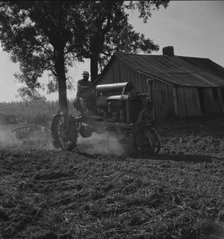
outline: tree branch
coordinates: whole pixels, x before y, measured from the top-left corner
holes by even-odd
[[[52,57],[54,56],[52,52],[42,45],[39,47],[43,48],[46,52],[46,54],[47,52],[49,56]]]

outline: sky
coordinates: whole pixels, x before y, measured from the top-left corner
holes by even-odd
[[[134,12],[130,12],[130,22],[136,31],[145,34],[146,37],[150,37],[154,42],[160,46],[160,50],[151,54],[162,55],[162,48],[166,46],[173,46],[175,55],[208,58],[224,67],[224,13],[224,1],[211,1],[171,1],[165,10],[162,6],[158,11],[156,10],[152,12],[152,16],[147,23],[143,23],[143,20],[138,18]],[[18,96],[17,89],[22,85],[14,79],[14,73],[19,72],[19,64],[11,63],[9,54],[0,50],[0,68],[1,72],[0,81],[0,102],[9,102],[22,100]],[[70,91],[68,91],[68,99],[74,99],[76,92],[76,83],[81,77],[82,70],[89,70],[89,62],[85,63],[75,63],[73,68],[69,72],[74,88]],[[48,100],[58,100],[58,93],[48,95],[44,94]],[[46,73],[40,81],[43,83],[48,81],[48,77]]]

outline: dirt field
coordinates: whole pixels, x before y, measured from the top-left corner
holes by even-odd
[[[113,138],[97,138],[79,141],[79,147],[73,152],[66,152],[55,150],[50,146],[42,149],[37,145],[18,144],[12,140],[8,144],[4,142],[1,132],[0,169],[0,238],[21,239],[61,239],[84,238],[130,238],[169,239],[177,238],[188,239],[201,238],[220,239],[224,237],[224,117],[212,119],[197,119],[185,121],[179,121],[175,120],[158,124],[163,146],[160,156],[146,158],[134,158],[127,155]],[[49,145],[46,140],[45,146]]]

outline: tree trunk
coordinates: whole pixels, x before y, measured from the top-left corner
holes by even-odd
[[[95,54],[91,56],[90,59],[90,64],[91,78],[91,82],[93,82],[97,79],[98,73],[98,54]]]
[[[63,48],[59,48],[61,49],[55,49],[55,65],[57,76],[58,87],[59,97],[59,111],[61,112],[68,113],[67,93],[66,88],[66,78],[65,71],[64,56],[64,52]]]

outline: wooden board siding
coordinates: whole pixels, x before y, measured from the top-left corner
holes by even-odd
[[[218,89],[218,98],[219,112],[222,113],[224,112],[224,100],[222,96],[222,89]]]
[[[199,100],[197,89],[193,87],[177,87],[177,102],[178,112],[178,116],[184,118],[186,117],[197,116],[201,114],[201,110]]]
[[[222,99],[221,90],[222,89],[216,88],[211,90],[213,91],[213,98],[215,102],[215,103],[217,106],[217,112],[219,113],[223,113],[224,111],[224,107]]]
[[[222,99],[222,100],[224,106],[224,88],[222,88],[224,87],[220,88],[220,92]]]
[[[205,113],[218,113],[223,112],[223,105],[221,101],[221,97],[220,90],[217,88],[205,88],[204,90],[203,88],[205,103]]]
[[[155,110],[155,115],[156,119],[163,119],[171,116],[175,116],[174,104],[173,91],[173,86],[171,85],[169,85],[159,81],[154,81],[153,84],[152,88],[153,90],[153,102]]]
[[[178,107],[177,92],[177,88],[175,85],[172,90],[173,91],[173,95],[174,107],[174,115],[177,116],[178,116]]]
[[[205,100],[205,113],[215,113],[219,112],[218,106],[215,100],[214,101],[214,96],[211,88],[206,88],[204,89],[203,89]]]
[[[192,93],[191,94],[192,100],[191,98],[191,103],[190,107],[192,107],[191,114],[191,116],[197,116],[201,115],[201,111],[199,99],[198,92],[196,88],[190,88]]]
[[[173,85],[162,82],[157,80],[153,80],[152,86],[153,102],[155,113],[155,118],[158,119],[162,119],[166,118],[170,116],[175,116],[174,104],[173,91]],[[140,92],[145,93],[149,93],[149,86],[147,80],[150,79],[150,76],[138,72],[137,75],[137,82],[133,82],[138,90]]]
[[[221,95],[221,93],[220,89],[216,88],[200,88],[201,93],[202,91],[203,97],[203,107],[200,103],[198,89],[194,87],[177,87],[178,109],[178,116],[184,118],[192,116],[198,116],[202,114],[219,113],[223,113],[224,111],[224,107]],[[204,109],[201,108],[204,107]]]

